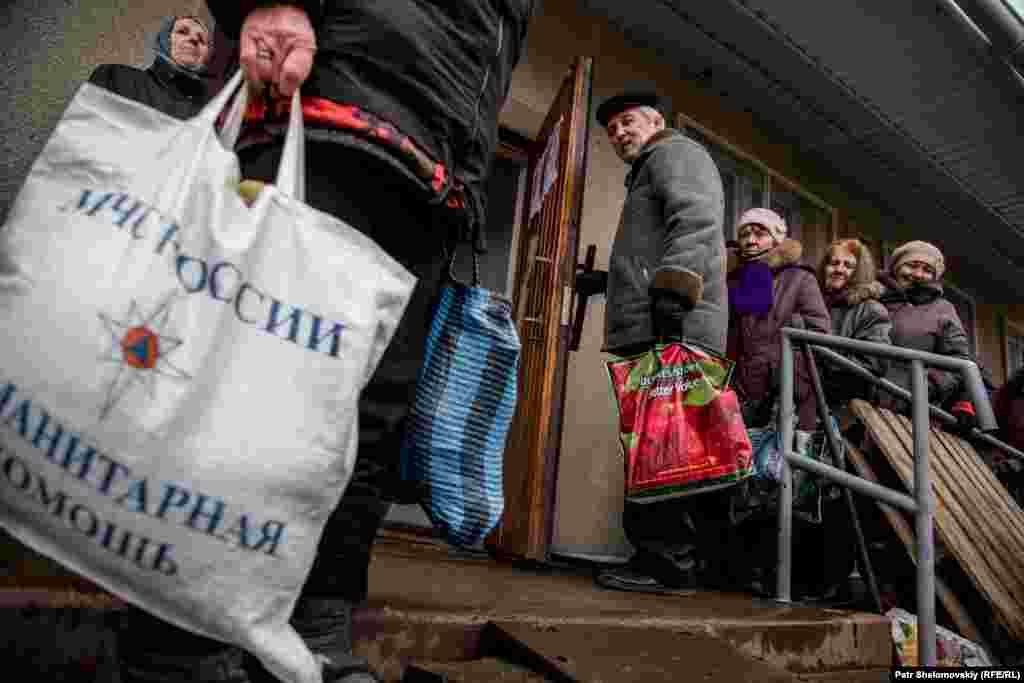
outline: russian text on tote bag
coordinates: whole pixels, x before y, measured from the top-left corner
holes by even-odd
[[[319,682],[319,664],[287,622],[312,562],[323,526],[351,476],[357,445],[357,399],[390,340],[416,280],[362,233],[302,203],[302,115],[293,115],[276,186],[267,186],[250,208],[238,197],[239,167],[231,148],[245,105],[244,90],[226,119],[226,148],[213,124],[240,83],[240,74],[196,119],[182,122],[87,83],[81,87],[34,165],[0,235],[0,521],[11,534],[116,594],[183,628],[248,648],[284,681]]]

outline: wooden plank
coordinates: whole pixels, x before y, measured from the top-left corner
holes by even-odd
[[[1019,605],[1024,603],[1024,568],[1015,562],[1005,562],[1006,548],[997,531],[1000,525],[991,523],[991,517],[987,515],[990,501],[986,500],[983,490],[974,489],[962,468],[949,450],[947,440],[941,430],[930,429],[930,449],[932,456],[933,484],[937,493],[941,492],[940,500],[952,515],[949,521],[956,523],[977,553],[991,569],[996,580],[1014,600]],[[884,411],[882,417],[900,437],[906,449],[905,455],[910,453],[912,448],[912,424],[906,418]],[[909,455],[907,463],[912,478],[913,462]],[[979,459],[976,466],[985,467]],[[939,507],[937,503],[936,514],[938,518]],[[942,527],[941,523],[937,518],[937,526]]]
[[[1024,553],[1024,515],[1005,489],[971,447],[955,436],[947,434],[941,437],[946,441],[948,450],[960,466],[971,486],[984,493],[985,510],[986,520],[999,520],[998,524],[991,525],[996,536],[996,543],[1002,556],[1021,557]]]
[[[969,444],[954,435],[942,432],[939,437],[945,439],[954,458],[960,461],[966,473],[978,488],[985,491],[992,501],[997,501],[994,512],[998,518],[1006,522],[998,528],[1006,533],[1006,537],[1013,549],[1024,555],[1024,512],[1002,484]],[[977,466],[970,466],[966,463],[977,463]]]
[[[973,524],[970,515],[961,505],[956,495],[950,490],[942,464],[944,451],[940,443],[933,439],[930,448],[932,467],[932,481],[935,498],[935,529],[953,556],[974,580],[976,585],[993,606],[995,618],[1013,633],[1017,627],[1012,617],[1016,596],[1009,584],[1015,582],[1004,574],[1005,569],[999,561],[1000,554],[984,547],[989,537],[983,530],[986,525]],[[910,421],[903,422],[889,411],[879,410],[877,420],[889,429],[902,446],[886,453],[909,489],[913,491],[913,461],[910,455],[912,444]],[[1024,633],[1024,623],[1020,629]]]
[[[911,494],[914,490],[913,467],[913,460],[910,454],[912,441],[907,433],[902,433],[895,428],[884,418],[882,414],[869,407],[867,412],[862,412],[862,416],[869,428],[872,435],[882,448],[882,451],[896,471]],[[936,514],[942,503],[941,496],[936,499]],[[934,474],[941,474],[937,469]],[[934,464],[935,458],[931,458]]]
[[[946,507],[959,522],[971,544],[992,570],[992,579],[1010,595],[1018,611],[1024,610],[1024,569],[1008,551],[1007,543],[1004,538],[1005,524],[995,522],[991,511],[999,506],[999,499],[988,495],[984,489],[974,487],[968,471],[986,467],[972,451],[971,458],[961,463],[950,450],[951,443],[949,435],[937,429],[931,429],[931,436],[937,487],[944,487],[943,500]],[[912,426],[908,419],[889,413],[886,418],[903,429],[907,444],[911,443]]]
[[[985,640],[961,602],[939,577],[936,577],[936,595],[956,626],[960,635],[977,643],[983,644]],[[914,534],[911,526],[902,513],[889,505],[876,500],[876,504],[906,549],[912,562],[917,565]],[[864,454],[847,441],[846,448],[847,456],[859,475],[864,479],[877,484],[879,480]]]
[[[1000,523],[992,518],[992,510],[999,510],[999,500],[990,487],[976,487],[973,482],[980,476],[977,470],[986,466],[975,456],[967,458],[948,449],[959,447],[949,442],[945,435],[932,430],[930,447],[936,507],[934,529],[979,592],[991,605],[994,618],[1008,629],[1012,637],[1020,639],[1024,633],[1024,587],[1019,568],[1014,564],[1015,554],[990,528]],[[878,410],[863,401],[853,401],[850,406],[866,425],[871,436],[909,490],[913,491],[912,423],[907,419],[884,410]]]

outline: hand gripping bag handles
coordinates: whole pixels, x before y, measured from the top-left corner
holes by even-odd
[[[606,366],[620,418],[620,445],[624,458],[627,500],[640,503],[649,503],[730,486],[750,476],[752,452],[735,391],[728,387],[733,365],[731,361],[690,345],[677,342],[657,345],[649,351],[629,357],[613,357]]]
[[[508,300],[480,286],[476,252],[472,285],[461,284],[453,274],[454,250],[448,265],[449,281],[441,287],[435,306],[425,354],[403,440],[401,455],[401,478],[421,491],[421,505],[449,543],[460,546],[476,545],[499,523],[503,508],[503,454],[516,403],[520,344]]]
[[[278,678],[295,683],[320,682],[319,663],[287,622],[311,565],[323,527],[351,476],[357,445],[357,401],[403,314],[416,279],[364,235],[301,202],[302,120],[295,105],[277,185],[266,187],[250,208],[237,195],[238,161],[214,131],[214,122],[242,81],[239,74],[199,116],[184,123],[87,83],[79,90],[26,179],[0,235],[0,515],[0,522],[14,536],[138,606],[190,631],[240,645],[255,653]],[[245,103],[236,101],[225,127],[230,145]]]

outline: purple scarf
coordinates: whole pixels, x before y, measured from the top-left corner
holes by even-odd
[[[772,269],[761,261],[748,261],[740,266],[737,272],[737,276],[730,281],[728,294],[731,304],[736,312],[742,314],[764,314],[771,310],[773,303],[773,276]]]

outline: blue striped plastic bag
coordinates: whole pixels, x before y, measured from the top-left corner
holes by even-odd
[[[472,287],[452,278],[441,288],[426,346],[426,352],[403,440],[401,455],[401,473],[403,481],[419,491],[419,501],[430,519],[450,544],[469,547],[480,542],[499,523],[504,506],[503,485],[503,462],[505,443],[515,410],[520,342],[511,314],[511,303],[505,298],[478,285],[479,275],[475,271]]]

